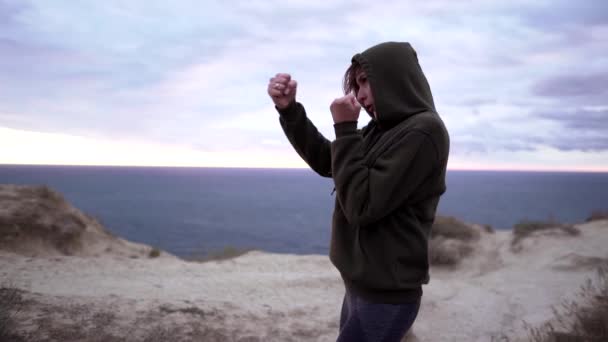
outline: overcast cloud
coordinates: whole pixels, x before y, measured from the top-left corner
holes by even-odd
[[[341,94],[341,77],[352,55],[384,40],[411,41],[430,82],[438,108],[452,136],[452,165],[548,165],[559,168],[575,167],[608,168],[608,1],[459,1],[437,0],[415,1],[173,1],[44,1],[0,0],[0,128],[80,136],[103,140],[126,139],[157,144],[174,144],[208,152],[263,150],[282,156],[292,152],[279,127],[276,113],[265,93],[267,79],[278,72],[290,72],[299,83],[298,98],[321,131],[330,139],[334,138],[329,103]]]

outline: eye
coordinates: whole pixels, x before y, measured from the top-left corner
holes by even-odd
[[[365,84],[367,81],[367,77],[365,76],[360,76],[357,81],[358,84],[361,85]]]

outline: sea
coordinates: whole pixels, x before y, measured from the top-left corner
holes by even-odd
[[[46,185],[59,192],[72,204],[87,214],[96,218],[112,233],[121,237],[153,246],[185,258],[199,258],[228,249],[239,250],[253,249],[279,253],[308,254],[328,254],[332,211],[334,203],[333,182],[307,169],[174,168],[166,167],[30,166],[0,165],[0,184]],[[440,200],[438,214],[455,217],[467,222],[489,225],[496,229],[511,229],[516,223],[526,220],[552,220],[568,223],[583,222],[594,210],[608,210],[608,173],[520,172],[474,171],[449,171],[447,175],[447,190]]]

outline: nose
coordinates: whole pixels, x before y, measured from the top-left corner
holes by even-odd
[[[367,97],[365,93],[366,92],[361,89],[360,88],[356,95],[356,98],[358,102],[362,105],[363,105]]]

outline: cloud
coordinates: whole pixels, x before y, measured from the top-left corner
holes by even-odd
[[[586,74],[582,75],[576,74],[555,76],[542,80],[533,86],[533,94],[546,97],[566,97],[589,96],[602,96],[603,100],[608,102],[608,72],[600,72],[602,73]]]
[[[562,128],[557,135],[551,137],[548,142],[549,145],[561,150],[568,151],[578,150],[579,151],[608,151],[608,137],[605,132],[608,132],[608,110],[606,107],[592,108],[580,108],[571,110],[557,109],[545,111],[537,113],[537,116],[554,122],[560,125]]]
[[[595,152],[608,151],[608,138],[604,135],[594,137],[584,136],[573,137],[571,136],[561,137],[556,137],[556,138],[552,145],[556,148],[563,151],[572,151]]]
[[[608,24],[608,3],[601,0],[593,0],[581,2],[574,2],[566,0],[557,0],[543,3],[549,6],[532,6],[526,11],[521,16],[525,24],[536,27],[548,30],[565,29],[577,26],[588,27]]]
[[[603,139],[584,137],[585,132],[596,132],[593,127],[575,127],[565,116],[582,108],[605,105],[608,61],[605,45],[608,29],[604,1],[571,4],[563,0],[534,2],[515,0],[511,2],[430,0],[421,2],[385,1],[380,5],[360,0],[321,1],[182,1],[175,3],[136,1],[73,2],[61,0],[46,2],[0,0],[0,126],[105,139],[128,139],[188,146],[197,151],[218,151],[256,146],[271,151],[292,152],[281,132],[273,106],[265,94],[266,82],[275,72],[291,72],[299,82],[298,99],[305,104],[310,118],[329,139],[334,135],[328,105],[340,93],[340,79],[353,54],[384,40],[405,40],[413,43],[432,88],[438,109],[451,131],[454,154],[491,156],[500,153],[532,153],[553,146],[595,151],[603,144]],[[576,142],[554,139],[572,134]],[[555,117],[550,117],[554,107],[563,109]]]
[[[13,85],[11,90],[0,95],[3,99],[2,112],[20,113],[20,120],[0,116],[0,124],[21,128],[89,135],[120,136],[135,134],[154,140],[180,140],[201,144],[200,130],[195,128],[248,113],[270,103],[264,94],[265,84],[272,71],[281,71],[294,63],[301,69],[312,67],[317,60],[320,65],[326,54],[317,44],[303,44],[299,38],[307,27],[284,31],[270,42],[262,40],[274,32],[264,24],[274,22],[249,15],[234,16],[228,7],[206,6],[206,12],[197,12],[198,3],[173,5],[167,8],[134,2],[129,3],[79,4],[67,8],[43,6],[32,7],[13,25],[23,39],[5,38],[0,42],[4,58],[3,83]],[[307,25],[317,25],[316,20]],[[167,29],[165,22],[172,22]],[[313,13],[322,13],[320,8]],[[56,17],[63,20],[49,20]]]
[[[573,110],[556,109],[552,111],[546,111],[538,113],[538,116],[544,118],[557,121],[563,124],[566,128],[578,130],[585,132],[591,131],[608,132],[608,107],[600,108],[590,108],[589,109],[581,108]]]
[[[25,3],[21,1],[11,0],[0,0],[0,27],[9,27],[14,24],[14,21],[18,14],[23,11],[26,7]]]

